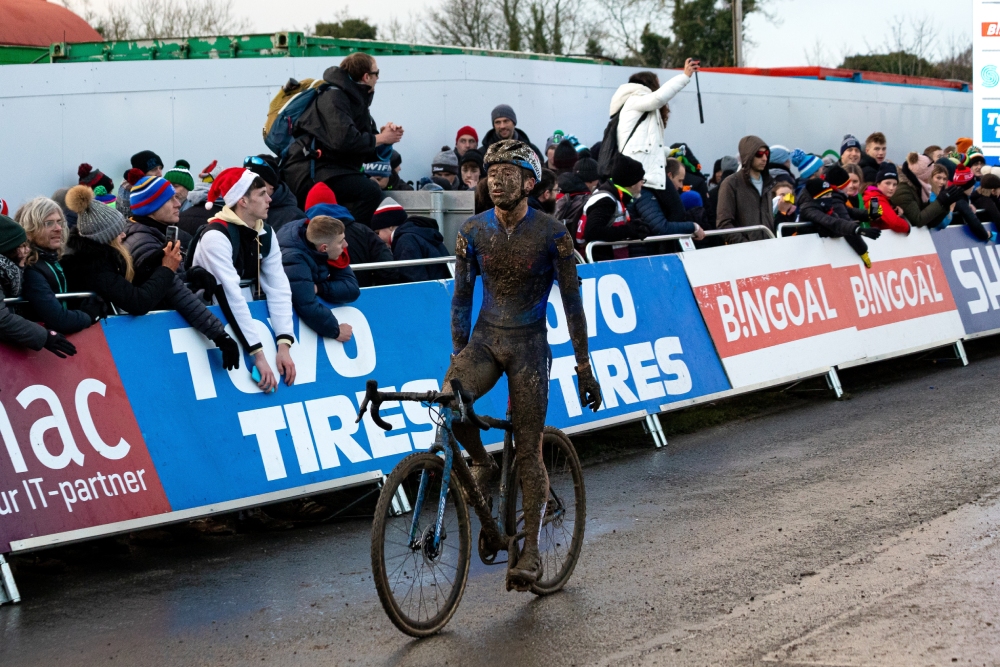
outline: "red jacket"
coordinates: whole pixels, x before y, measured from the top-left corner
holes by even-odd
[[[873,220],[872,226],[881,229],[889,229],[896,232],[904,234],[909,234],[910,230],[910,224],[903,218],[897,214],[889,199],[875,186],[868,186],[863,195],[863,199],[866,209],[870,207],[870,201],[873,199],[877,201],[881,209],[879,220]]]

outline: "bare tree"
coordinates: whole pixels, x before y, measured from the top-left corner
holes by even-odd
[[[207,35],[236,34],[248,31],[250,27],[248,19],[236,15],[234,0],[133,0],[128,3],[111,3],[103,14],[94,11],[89,0],[62,0],[63,5],[80,15],[108,40],[153,39]]]
[[[663,34],[669,27],[671,22],[669,11],[664,0],[603,0],[591,6],[605,30],[606,37],[604,43],[606,54],[614,56],[638,56],[642,50],[641,36],[647,25],[651,31]]]
[[[505,48],[504,35],[505,31],[502,19],[498,14],[494,0],[444,0],[439,9],[429,10],[426,23],[428,35],[434,43],[477,48]]]

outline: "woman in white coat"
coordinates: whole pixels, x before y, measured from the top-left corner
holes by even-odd
[[[618,88],[611,101],[610,116],[620,112],[617,132],[618,148],[621,153],[642,163],[646,174],[643,190],[651,190],[668,220],[678,219],[683,220],[684,210],[677,192],[672,191],[666,175],[666,153],[664,143],[664,132],[669,112],[668,102],[689,83],[695,71],[699,69],[698,62],[688,57],[683,72],[672,78],[661,86],[657,76],[652,72],[646,71],[633,74],[627,83]]]

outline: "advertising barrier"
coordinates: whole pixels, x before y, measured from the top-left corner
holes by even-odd
[[[295,384],[265,395],[254,385],[246,366],[228,372],[221,367],[221,353],[175,312],[114,318],[72,337],[80,352],[70,359],[0,346],[0,440],[0,552],[24,550],[273,502],[381,478],[406,454],[431,446],[435,429],[427,409],[415,404],[383,403],[383,416],[395,429],[384,433],[369,417],[354,423],[367,378],[375,378],[386,390],[419,391],[439,388],[452,352],[449,324],[451,281],[364,289],[357,303],[333,309],[340,320],[352,324],[355,337],[346,344],[322,338],[296,320],[297,343],[291,349],[298,373]],[[573,432],[643,417],[673,403],[730,389],[677,257],[663,256],[580,267],[592,361],[606,404],[598,413],[581,409],[575,384],[575,363],[558,288],[554,287],[548,315],[552,362],[548,423]],[[275,350],[264,301],[249,304],[273,368]],[[506,387],[503,381],[477,404],[477,411],[501,417],[506,413]],[[484,433],[484,443],[499,445],[501,432]]]
[[[958,309],[965,332],[968,337],[1000,332],[1000,265],[997,247],[992,243],[985,243],[975,238],[965,225],[958,225],[930,233],[939,256]],[[986,223],[986,227],[993,229],[992,224]]]

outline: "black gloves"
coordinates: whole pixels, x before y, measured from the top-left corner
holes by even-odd
[[[228,334],[224,333],[212,339],[216,346],[222,353],[222,361],[223,367],[227,370],[239,369],[240,365],[240,350],[238,344]]]
[[[962,186],[954,185],[942,190],[942,191],[938,197],[938,201],[941,201],[942,204],[947,207],[966,196]]]
[[[49,331],[47,339],[43,347],[48,350],[60,358],[64,359],[77,353],[76,347],[64,336],[54,331]]]
[[[590,406],[595,413],[598,410],[602,402],[600,390],[600,386],[594,376],[589,361],[584,368],[576,367],[579,384],[579,394],[581,405],[584,407]]]
[[[632,236],[640,240],[644,239],[652,234],[652,230],[650,226],[641,219],[636,219],[631,222]]]
[[[864,236],[870,239],[878,239],[881,235],[881,230],[876,228],[867,228],[859,227],[857,231],[858,235]]]
[[[107,316],[108,310],[106,302],[99,296],[95,294],[85,298],[80,304],[77,309],[87,314],[90,318],[92,323],[96,323],[100,319]]]
[[[218,284],[213,274],[202,267],[198,266],[194,266],[186,271],[184,278],[192,292],[196,293],[201,290],[204,290],[205,300],[210,301],[217,288]]]

